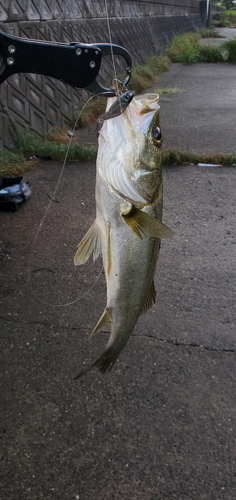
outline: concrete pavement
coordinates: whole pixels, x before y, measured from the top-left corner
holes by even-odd
[[[236,149],[236,65],[199,63],[191,66],[184,66],[180,64],[174,64],[168,73],[163,74],[157,84],[158,87],[177,88],[182,92],[178,94],[163,94],[160,100],[161,108],[160,115],[164,140],[163,147],[169,149],[186,149],[193,152],[202,153],[227,153],[232,154]]]

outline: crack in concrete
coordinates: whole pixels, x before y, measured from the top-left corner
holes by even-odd
[[[51,323],[44,321],[32,321],[34,320],[29,321],[16,318],[0,316],[0,320],[10,323],[22,325],[36,325],[48,327],[52,327],[56,329],[69,329],[74,330],[83,331],[87,332],[87,327],[83,326],[76,327],[76,326],[63,325],[59,325]]]
[[[142,334],[132,334],[133,337],[146,337],[155,339],[161,342],[173,345],[179,347],[177,346],[184,347],[192,347],[194,348],[201,349],[213,352],[218,352],[235,353],[236,350],[232,348],[233,349],[221,348],[215,348],[196,343],[197,342],[192,342],[188,343],[170,339],[165,339],[161,337],[156,336],[149,334],[144,334],[146,333]]]
[[[37,321],[33,321],[19,320],[19,318],[8,318],[1,316],[0,317],[0,321],[5,321],[10,323],[19,324],[33,324],[47,326],[51,326],[51,323]]]
[[[187,343],[176,340],[168,339],[145,333],[141,334],[132,333],[130,337],[145,337],[154,339],[161,342],[173,345],[179,347],[191,347],[208,351],[212,352],[216,352],[235,353],[236,349],[220,348],[215,348],[194,342]],[[47,327],[51,327],[52,325],[51,323],[35,321],[27,321],[21,320],[20,322],[18,318],[6,318],[0,315],[0,321],[2,320],[7,322],[17,324],[15,323],[21,324],[38,325]],[[87,332],[87,328],[82,326],[78,327],[65,325],[62,326],[54,325],[53,324],[54,328],[63,329],[67,329],[85,331]],[[108,332],[103,332],[106,333]]]

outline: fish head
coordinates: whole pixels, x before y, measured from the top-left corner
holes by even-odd
[[[161,171],[162,159],[162,154],[161,149],[162,141],[159,118],[159,106],[158,101],[160,97],[156,94],[144,94],[144,95],[133,98],[126,110],[120,115],[105,121],[99,134],[99,145],[97,163],[97,167],[105,178],[111,188],[118,193],[124,198],[132,202],[136,206],[141,207],[152,203],[158,198],[162,185],[162,175]],[[114,98],[108,99],[107,110],[113,104]]]

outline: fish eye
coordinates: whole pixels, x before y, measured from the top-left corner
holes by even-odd
[[[159,127],[157,127],[152,130],[152,136],[155,142],[157,143],[161,143],[162,137],[161,131]]]

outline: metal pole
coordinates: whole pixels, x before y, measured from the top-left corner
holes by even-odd
[[[210,20],[209,17],[210,4],[210,0],[207,0],[206,3],[206,27],[209,27]]]

